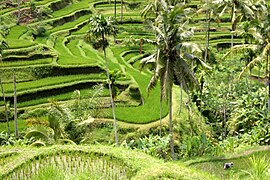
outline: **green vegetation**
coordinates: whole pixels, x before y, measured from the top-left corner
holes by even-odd
[[[1,0],[0,6],[0,179],[79,179],[269,179],[270,106],[269,57],[270,49],[269,36],[270,18],[269,0],[199,1],[153,0],[149,1],[135,0],[118,1],[94,0],[25,0],[21,1]],[[13,119],[18,119],[19,135],[15,134]],[[233,162],[232,168],[224,170],[223,164]]]

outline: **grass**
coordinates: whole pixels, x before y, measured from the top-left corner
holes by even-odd
[[[19,48],[32,46],[34,44],[48,44],[57,51],[58,57],[56,62],[49,59],[42,59],[31,61],[21,59],[16,62],[1,63],[0,67],[9,68],[25,66],[40,66],[51,63],[70,66],[85,65],[97,65],[105,69],[105,62],[103,58],[103,52],[99,50],[94,49],[83,41],[83,35],[89,28],[87,24],[83,24],[89,19],[90,14],[79,17],[75,20],[66,22],[63,25],[48,29],[45,37],[38,37],[35,42],[28,40],[23,40],[22,36],[29,28],[23,25],[19,26],[13,26],[7,39],[10,44],[10,48]],[[116,110],[118,120],[134,123],[148,123],[159,119],[159,86],[151,91],[148,96],[146,89],[151,77],[150,71],[138,71],[140,65],[138,59],[140,59],[140,55],[138,55],[139,45],[139,41],[136,45],[136,51],[123,56],[123,51],[135,50],[129,45],[120,46],[112,44],[107,50],[110,70],[119,69],[127,78],[131,78],[131,85],[139,88],[145,104],[138,107],[117,107]],[[61,87],[67,87],[77,85],[81,82],[92,80],[104,80],[105,76],[99,77],[99,75],[72,75],[65,77],[52,77],[26,82],[21,82],[17,84],[18,93],[21,94],[29,93],[30,94],[37,90],[39,94],[44,90],[55,89]],[[100,4],[101,1],[87,0],[74,2],[69,5],[52,13],[52,18],[37,22],[27,25],[30,27],[40,23],[45,27],[52,27],[47,24],[59,21],[65,17],[70,17],[77,12],[88,10],[94,12],[98,11],[107,15],[114,15],[114,4]],[[154,39],[154,33],[144,27],[143,23],[132,24],[127,22],[135,20],[143,21],[139,13],[143,8],[146,2],[140,0],[141,4],[138,8],[131,10],[125,4],[124,9],[123,24],[119,24],[119,33],[116,39],[128,39],[132,36],[133,40],[142,38]],[[227,29],[231,27],[229,22],[220,23],[212,22],[211,26],[217,28],[217,32],[211,32],[211,38],[215,38],[221,36],[229,34]],[[37,97],[34,99],[23,102],[19,102],[19,107],[26,107],[46,103],[49,98]],[[192,24],[203,31],[205,27],[204,21],[205,15],[200,15],[194,18],[195,21],[203,20],[195,24]],[[204,32],[195,32],[194,42],[204,44]],[[11,81],[5,76],[5,81],[11,82],[5,84],[5,90],[11,97],[13,90],[13,86]],[[67,100],[70,94],[68,93],[61,94],[48,97],[60,100]],[[211,40],[209,44],[213,45],[231,41],[227,38],[221,38],[223,39]],[[144,44],[142,49],[146,52],[150,52],[154,47]],[[36,2],[36,5],[46,4],[47,5],[52,2],[57,2],[50,0]],[[117,2],[117,19],[120,20],[120,2]],[[168,107],[165,102],[162,115],[165,116],[168,111]],[[192,4],[199,5],[203,3],[195,0]],[[235,39],[235,42],[240,42],[240,39]],[[129,3],[133,3],[133,0],[128,0]],[[30,77],[25,80],[34,79]],[[92,5],[96,5],[94,10]],[[129,64],[135,62],[132,66]],[[82,23],[83,27],[79,27]],[[111,113],[107,116],[111,117]],[[112,43],[112,36],[110,40]]]
[[[0,63],[0,67],[19,67],[32,65],[43,64],[50,64],[52,62],[52,58],[44,58],[46,59],[30,60],[30,61],[26,59],[27,60],[21,60],[9,62],[4,62]]]
[[[51,35],[50,34],[65,30],[67,30],[73,28],[77,25],[86,21],[89,19],[89,15],[86,15],[82,16],[75,20],[70,22],[68,22],[60,26],[56,26],[55,28],[48,30],[49,31],[45,34]]]
[[[194,168],[202,170],[214,175],[222,179],[251,179],[251,178],[248,173],[244,172],[245,171],[250,172],[254,170],[252,167],[252,162],[248,160],[249,158],[254,157],[257,159],[261,159],[265,157],[268,162],[270,159],[270,149],[266,147],[265,150],[259,150],[263,148],[259,148],[250,151],[252,153],[245,154],[249,151],[242,152],[227,158],[228,157],[222,158],[215,158],[211,157],[201,161],[199,160],[195,161],[189,166]],[[233,166],[231,169],[225,170],[223,168],[223,164],[226,162],[233,162]]]
[[[20,102],[17,104],[18,108],[25,108],[31,106],[40,105],[48,103],[52,100],[55,101],[63,101],[70,100],[73,94],[73,91],[65,93],[62,93],[57,95],[53,95],[42,98],[36,98],[28,101]],[[92,92],[90,91],[93,89],[77,89],[80,90],[80,97],[83,99],[88,98]],[[105,90],[102,96],[109,96],[109,91],[107,90]]]
[[[39,88],[42,87],[51,86],[55,85],[68,83],[81,80],[79,81],[93,79],[99,80],[97,79],[104,79],[105,77],[104,75],[100,74],[91,74],[89,75],[74,75],[62,76],[50,77],[37,80],[34,81],[17,83],[17,90],[18,92],[21,91]],[[12,93],[13,91],[13,83],[3,84],[6,93]]]
[[[90,6],[87,4],[94,2],[94,0],[86,0],[82,1],[79,1],[75,3],[74,3],[71,5],[67,6],[64,8],[60,10],[56,11],[55,10],[52,14],[53,17],[60,17],[65,16],[79,10],[85,9]]]
[[[24,132],[26,128],[26,121],[18,119],[18,131],[20,132]],[[0,132],[6,131],[5,132],[9,131],[7,129],[7,126],[8,128],[7,122],[1,122],[0,125]],[[11,133],[14,133],[14,121],[12,119],[8,119],[10,120],[10,129]]]
[[[94,179],[97,177],[104,177],[104,179],[118,179],[122,177],[125,179],[155,179],[159,178],[166,179],[164,178],[181,179],[186,180],[191,179],[198,180],[202,178],[205,179],[214,179],[209,175],[200,171],[195,171],[190,169],[179,163],[179,164],[167,162],[166,163],[160,160],[135,150],[128,150],[124,148],[117,148],[110,146],[93,145],[91,146],[68,146],[58,145],[50,147],[43,147],[39,148],[31,147],[0,147],[0,153],[4,152],[5,153],[17,151],[18,153],[15,158],[10,158],[10,161],[0,167],[0,177],[6,179],[15,177],[20,174],[20,176],[26,179],[50,179],[51,176],[57,174],[57,178],[71,174],[68,178],[74,177],[74,179],[78,179],[83,176],[82,171],[83,169],[85,173],[92,172],[94,176],[89,175]],[[29,169],[37,164],[39,164],[35,168],[36,175],[29,173]]]

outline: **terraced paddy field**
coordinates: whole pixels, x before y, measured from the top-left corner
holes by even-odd
[[[17,26],[15,20],[4,22],[9,29],[6,39],[10,47],[3,51],[3,57],[0,66],[0,74],[7,96],[9,102],[12,98],[12,77],[15,73],[17,77],[18,105],[21,111],[33,105],[44,104],[48,103],[48,99],[54,99],[58,101],[68,100],[68,96],[74,89],[90,89],[93,83],[103,83],[105,80],[104,72],[105,64],[102,52],[95,49],[84,41],[84,36],[89,28],[88,21],[91,14],[101,13],[107,16],[114,16],[114,4],[107,1],[102,1],[86,0],[82,1],[60,0],[42,0],[34,3],[36,10],[45,11],[41,16],[34,14],[27,14],[30,7],[30,3],[26,2],[21,5],[23,17],[28,16],[28,20],[23,22]],[[151,53],[155,49],[152,45],[147,43],[143,43],[140,48],[140,38],[153,40],[155,37],[153,32],[149,30],[143,22],[144,21],[140,14],[147,2],[142,1],[124,1],[122,5],[120,1],[117,1],[116,8],[117,12],[116,16],[119,23],[116,39],[121,43],[116,45],[112,42],[108,49],[109,69],[113,70],[118,69],[122,75],[122,79],[117,80],[117,85],[122,87],[121,91],[133,89],[137,89],[138,99],[144,101],[140,106],[130,108],[116,107],[119,120],[128,122],[143,123],[154,121],[159,118],[158,115],[142,118],[143,120],[136,122],[135,117],[142,111],[146,111],[150,114],[158,114],[158,108],[149,108],[159,101],[155,98],[159,91],[157,87],[149,97],[145,91],[151,75],[148,71],[139,72],[140,66],[139,60]],[[211,27],[213,30],[210,37],[210,45],[214,47],[222,47],[230,42],[230,34],[229,32],[230,26],[226,15],[220,23],[212,22]],[[198,14],[198,16],[194,16],[193,23],[195,30],[195,35],[191,40],[203,46],[205,43],[205,14]],[[15,8],[2,8],[0,13],[4,20],[14,17],[16,10]],[[189,6],[196,11],[203,3],[200,1],[192,1]],[[235,43],[241,43],[241,40],[235,39]],[[165,116],[167,111],[163,111],[163,116]],[[31,19],[29,15],[37,17]],[[1,105],[4,102],[0,100]]]
[[[39,148],[35,147],[0,147],[0,177],[4,179],[40,179],[44,178],[57,179],[84,179],[87,177],[93,179],[99,178],[110,179],[199,179],[250,179],[247,172],[253,169],[248,158],[259,158],[266,157],[269,161],[269,147],[263,147],[247,150],[240,153],[230,154],[225,157],[212,159],[202,158],[199,160],[191,160],[177,163],[167,162],[157,159],[136,150],[129,150],[123,147],[119,148],[98,145],[84,146],[59,145],[57,146]],[[234,167],[228,170],[223,169],[223,162],[234,162]]]
[[[169,130],[168,102],[163,102],[161,110],[160,101],[160,88],[159,84],[151,92],[146,91],[152,76],[153,65],[142,69],[140,61],[151,54],[156,50],[155,42],[156,34],[148,27],[150,26],[141,15],[142,11],[150,1],[135,0],[117,1],[115,7],[113,1],[101,0],[24,0],[21,4],[21,18],[19,23],[16,22],[17,16],[17,5],[15,1],[1,0],[0,5],[0,21],[1,31],[9,46],[1,52],[0,75],[8,107],[9,119],[14,119],[14,76],[16,76],[17,109],[19,113],[19,131],[24,133],[30,121],[48,120],[48,115],[43,113],[52,109],[53,105],[60,109],[64,107],[62,113],[69,112],[72,106],[91,99],[101,103],[97,106],[103,111],[95,120],[97,128],[89,133],[89,144],[112,144],[113,140],[112,123],[113,114],[110,108],[109,92],[106,74],[106,64],[104,58],[104,52],[87,41],[87,34],[90,27],[89,20],[92,15],[101,14],[114,17],[116,8],[117,35],[108,37],[109,45],[105,48],[109,62],[110,77],[116,77],[113,82],[116,118],[119,126],[119,139],[123,146],[128,146],[126,140],[131,140],[128,143],[134,143],[134,137],[141,140],[144,135],[159,131],[158,126],[162,124],[164,129]],[[176,162],[167,162],[147,155],[137,150],[116,147],[97,145],[84,146],[70,145],[58,145],[38,148],[34,146],[52,145],[37,141],[30,146],[0,147],[0,179],[41,179],[48,176],[52,179],[56,176],[60,179],[122,179],[248,179],[253,167],[249,160],[252,156],[258,159],[265,158],[269,162],[269,146],[222,157],[204,157],[197,159],[182,159]],[[173,115],[178,127],[174,138],[180,141],[184,140],[183,134],[199,135],[192,131],[193,126],[210,136],[209,128],[195,104],[190,103],[192,111],[188,109],[190,98],[183,92],[183,100],[179,102],[181,92],[173,87]],[[231,47],[232,30],[230,9],[219,18],[212,16],[209,29],[209,45],[219,58],[224,54],[223,50]],[[189,26],[195,34],[187,41],[197,43],[202,51],[200,55],[203,59],[207,35],[207,20],[204,2],[200,0],[192,0],[185,4],[190,12]],[[3,97],[1,91],[0,106],[0,132],[7,129]],[[238,22],[233,38],[234,45],[245,43],[240,33],[243,28]],[[223,170],[223,162],[234,162],[234,167],[229,170]],[[177,141],[175,147],[180,151],[187,149],[189,144],[184,145]],[[95,87],[105,87],[98,95]],[[87,110],[82,108],[85,113],[76,120],[85,118]],[[0,136],[0,143],[5,140],[3,132]],[[155,14],[151,13],[150,19],[154,19]],[[92,118],[86,117],[86,120],[92,122]],[[76,142],[81,142],[79,137]],[[12,121],[12,133],[14,123]]]

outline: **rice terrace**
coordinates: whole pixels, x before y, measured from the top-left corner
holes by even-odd
[[[270,46],[270,0],[78,0],[0,0],[0,179],[63,180],[70,179],[184,179],[188,180],[217,179],[244,179],[265,180],[270,179],[270,72],[269,68]]]

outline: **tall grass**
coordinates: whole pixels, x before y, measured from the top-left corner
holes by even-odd
[[[257,157],[253,155],[253,156],[248,158],[250,162],[250,170],[248,171],[243,171],[250,175],[251,179],[256,180],[266,180],[270,179],[270,169],[269,160],[267,160],[265,156],[261,157]]]

